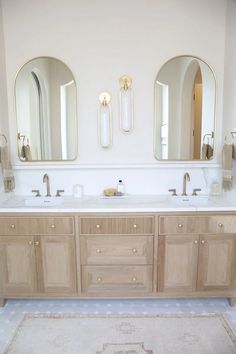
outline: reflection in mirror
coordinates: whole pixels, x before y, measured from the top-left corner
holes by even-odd
[[[191,56],[180,56],[172,59],[163,65],[158,74],[155,81],[155,104],[154,151],[155,157],[159,160],[207,160],[212,159],[214,150],[215,101],[216,88],[215,77],[210,67],[204,62],[198,58]]]
[[[77,129],[76,86],[74,77],[70,69],[64,63],[57,59],[49,57],[40,57],[27,62],[20,70],[17,75],[15,83],[16,116],[17,120],[17,138],[18,154],[21,161],[45,161],[72,160],[76,158],[77,154]]]

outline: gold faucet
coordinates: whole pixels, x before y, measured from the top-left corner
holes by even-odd
[[[183,177],[183,191],[182,196],[186,196],[187,195],[186,191],[186,187],[187,181],[190,181],[190,176],[188,172],[186,172]]]
[[[49,197],[51,197],[50,190],[50,185],[49,178],[48,174],[44,174],[43,179],[43,183],[46,183],[47,192],[46,196]]]

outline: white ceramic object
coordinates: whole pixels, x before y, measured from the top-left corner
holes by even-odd
[[[62,197],[48,197],[44,196],[46,197],[32,197],[25,199],[25,205],[28,206],[46,207],[61,205],[64,201],[64,198]]]
[[[176,205],[185,206],[183,205],[190,206],[203,206],[208,204],[209,200],[209,196],[207,195],[203,195],[191,196],[193,195],[184,196],[178,195],[180,196],[170,196],[169,199],[170,202]]]

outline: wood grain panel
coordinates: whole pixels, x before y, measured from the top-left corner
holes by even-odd
[[[152,290],[152,266],[146,266],[82,266],[82,291],[87,294],[97,293],[104,296],[108,294],[111,295],[116,296],[117,293],[122,294],[122,296],[126,296],[132,293],[139,294],[150,293]]]
[[[196,290],[197,271],[198,249],[199,236],[195,235],[184,235],[174,236],[168,235],[168,236],[159,236],[159,260],[158,283],[158,290],[165,292],[184,292],[182,291],[191,292]]]
[[[81,263],[84,264],[130,264],[153,264],[153,236],[128,236],[124,238],[123,236],[109,236],[111,237],[103,236],[81,236]]]

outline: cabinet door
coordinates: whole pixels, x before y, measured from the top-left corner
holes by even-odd
[[[56,295],[60,295],[74,293],[76,292],[76,269],[74,236],[63,236],[60,235],[56,236],[45,236],[37,237],[35,243],[37,261],[39,292],[50,293]]]
[[[3,293],[6,295],[11,295],[30,294],[36,291],[36,282],[37,284],[36,273],[35,255],[34,246],[34,238],[29,236],[4,236],[0,238],[0,264],[2,283]]]
[[[158,250],[159,258],[158,265],[159,263],[158,276],[158,291],[178,293],[186,291],[189,292],[196,290],[197,267],[199,235],[167,235],[165,236],[159,236],[159,241]]]
[[[235,253],[236,245],[236,236],[232,235],[209,235],[202,237],[201,235],[200,240],[199,253],[198,276],[198,290],[216,291],[217,290],[230,290],[235,288],[235,283],[236,251]]]

